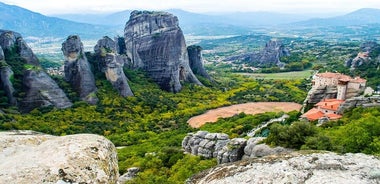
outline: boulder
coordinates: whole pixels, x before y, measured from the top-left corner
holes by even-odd
[[[219,151],[223,149],[223,148],[230,140],[228,139],[228,135],[224,134],[216,133],[210,133],[206,131],[198,131],[196,134],[190,133],[183,139],[182,144],[182,148],[183,148],[185,152],[190,153],[194,155],[202,156],[206,158],[216,158],[218,154]]]
[[[83,49],[83,45],[78,35],[70,35],[62,44],[62,50],[65,57],[64,71],[65,73],[65,80],[70,83],[73,88],[79,95],[80,99],[85,101],[91,104],[96,104],[98,101],[96,94],[97,89],[95,83],[95,79],[93,74],[91,70],[89,62],[88,62]]]
[[[187,180],[187,184],[208,184],[239,183],[243,184],[254,183],[311,183],[315,184],[330,183],[380,183],[380,161],[378,157],[358,153],[354,154],[349,153],[342,155],[329,152],[323,153],[303,154],[298,152],[289,154],[265,157],[220,165],[200,173]]]
[[[108,140],[101,136],[88,134],[83,134],[64,136],[60,137],[43,134],[30,131],[14,131],[12,132],[0,132],[0,141],[2,146],[0,148],[0,181],[3,183],[53,183],[51,184],[61,183],[117,183],[118,177],[118,163],[116,150],[114,145]]]
[[[120,176],[118,180],[119,184],[123,184],[130,180],[131,180],[136,177],[136,176],[140,170],[140,168],[136,167],[131,167],[133,168],[128,168],[126,173]]]
[[[246,139],[242,138],[233,138],[235,139],[231,139],[222,149],[218,151],[217,156],[218,165],[219,164],[227,163],[229,162],[233,162],[241,160],[244,154],[244,149],[246,145],[247,141]]]
[[[26,95],[21,96],[18,105],[21,112],[28,112],[36,108],[43,106],[54,106],[58,108],[66,108],[71,106],[72,104],[63,91],[42,69],[37,58],[29,46],[25,42],[19,33],[4,30],[0,30],[0,46],[5,50],[4,56],[5,62],[7,62],[7,57],[15,57],[9,55],[11,54],[20,56],[23,67],[15,77],[21,77],[17,79],[22,81],[22,87],[16,90]],[[6,68],[8,67],[3,67],[1,74],[2,75],[1,79],[3,86],[6,86],[6,91],[10,105],[15,105],[16,103],[12,90],[12,86],[9,79],[11,78],[13,72]],[[9,65],[5,63],[1,66]]]
[[[180,81],[190,82],[195,84],[202,85],[190,69],[188,56],[183,32],[179,26],[177,17],[169,13],[163,12],[133,11],[128,22],[126,24],[124,31],[126,50],[127,55],[131,60],[132,69],[141,69],[147,73],[162,89],[173,92],[179,92],[182,88]]]
[[[194,45],[192,45],[187,47],[188,54],[189,58],[190,67],[194,74],[204,77],[209,80],[213,80],[211,78],[206,71],[204,67],[204,65],[201,50],[202,52],[202,48],[200,46]]]
[[[111,82],[112,86],[117,90],[120,95],[124,97],[129,96],[133,96],[133,94],[128,83],[128,80],[124,73],[123,69],[124,61],[121,57],[123,56],[118,55],[116,51],[116,44],[113,40],[106,36],[102,38],[104,39],[100,39],[97,44],[94,48],[95,54],[96,54],[99,67],[99,70],[105,73],[107,80]]]

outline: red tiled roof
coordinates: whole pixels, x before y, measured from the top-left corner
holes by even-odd
[[[335,114],[331,114],[330,112],[330,114],[326,114],[326,115],[330,120],[334,120],[339,119],[343,116],[341,115]]]
[[[311,109],[302,115],[301,116],[301,117],[306,118],[310,121],[318,120],[319,118],[324,117],[324,113],[319,110],[315,108],[313,108]]]
[[[343,100],[331,99],[324,99],[324,100],[320,102],[315,105],[316,106],[322,109],[325,109],[330,110],[337,111],[340,105],[340,104],[344,102]]]

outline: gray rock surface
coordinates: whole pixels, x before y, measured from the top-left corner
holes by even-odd
[[[209,76],[204,67],[204,65],[202,55],[202,49],[200,46],[194,45],[192,45],[187,47],[188,54],[189,58],[190,67],[194,74],[202,76],[212,81],[211,77]]]
[[[202,156],[206,158],[216,158],[218,154],[219,151],[230,141],[228,137],[229,136],[225,134],[215,133],[210,133],[206,131],[199,131],[196,133],[190,133],[183,139],[182,144],[182,148],[186,151],[184,152],[190,153],[194,155],[197,155]]]
[[[140,168],[136,167],[131,167],[133,168],[128,168],[126,173],[120,176],[118,180],[119,184],[123,184],[130,180],[131,180],[136,177],[136,176],[140,170]]]
[[[13,72],[8,64],[6,63],[3,51],[0,45],[0,83],[8,99],[8,104],[11,106],[17,106],[17,101],[16,99],[13,95],[15,91],[15,90],[11,81],[11,77],[12,78],[14,73]]]
[[[65,64],[64,68],[65,74],[65,80],[69,82],[73,88],[79,95],[80,99],[85,101],[91,104],[96,104],[98,101],[96,94],[97,89],[95,83],[95,79],[93,74],[91,70],[89,62],[88,62],[83,49],[83,45],[78,35],[70,35],[62,44],[62,50],[65,57]]]
[[[18,103],[20,111],[24,112],[28,112],[36,108],[43,106],[47,106],[52,105],[58,108],[66,108],[71,106],[72,104],[67,97],[63,90],[59,88],[55,81],[50,78],[41,68],[38,60],[31,49],[25,42],[19,33],[14,32],[10,31],[0,30],[0,46],[5,50],[10,51],[16,49],[14,54],[18,54],[24,61],[24,69],[22,76],[23,76],[22,83],[22,89],[17,90],[23,90],[25,95],[19,103]],[[7,81],[10,77],[12,72],[5,68],[2,72],[2,80],[3,86],[6,85]],[[10,84],[7,85],[8,91],[7,96],[13,95],[12,89]],[[7,97],[11,105],[16,104],[13,98]],[[7,57],[5,54],[5,62],[7,61]],[[25,67],[25,64],[28,64],[28,67]]]
[[[304,101],[304,107],[309,104],[313,104],[313,105],[321,101],[323,100],[321,99],[333,99],[337,97],[337,87],[335,86],[323,86],[319,87],[314,87],[311,89],[309,91]]]
[[[270,66],[277,66],[281,68],[282,68],[286,65],[280,61],[280,58],[286,56],[290,56],[290,52],[280,41],[276,40],[270,40],[261,51],[256,52],[247,54],[244,54],[227,58],[226,61],[230,61],[239,60],[250,62],[254,65],[259,67]]]
[[[338,155],[334,153],[327,152],[325,153],[303,154],[295,153],[284,155],[266,157],[238,162],[220,165],[208,170],[202,172],[194,176],[187,181],[188,184],[215,184],[238,183],[244,184],[253,183],[304,183],[308,184],[339,183],[372,184],[380,183],[380,162],[379,158],[363,154],[352,154]]]
[[[52,184],[61,183],[116,183],[118,179],[118,166],[117,155],[115,147],[110,141],[101,136],[88,134],[81,134],[58,137],[29,131],[16,131],[12,132],[0,132],[0,179],[1,183],[48,183]]]
[[[100,66],[100,70],[105,73],[107,80],[111,82],[112,86],[117,90],[120,95],[124,97],[129,96],[133,96],[133,94],[128,83],[128,80],[124,73],[123,68],[125,62],[124,61],[121,56],[116,53],[116,44],[113,40],[108,37],[104,37],[98,41],[94,49],[96,55]]]
[[[371,107],[380,106],[380,96],[365,97],[361,96],[359,97],[355,97],[347,99],[341,104],[338,110],[338,113],[343,114],[346,110],[357,107]]]
[[[242,138],[233,138],[235,139],[231,139],[222,149],[218,151],[217,156],[218,165],[219,164],[233,162],[241,160],[244,154],[244,149],[246,145],[247,141],[246,139]]]
[[[125,42],[127,55],[131,60],[132,64],[132,68],[144,70],[162,89],[173,92],[177,92],[181,90],[182,87],[180,81],[190,82],[202,85],[195,76],[190,68],[189,63],[184,36],[182,31],[179,26],[177,17],[169,13],[163,12],[133,11],[128,22],[126,24],[124,31]]]

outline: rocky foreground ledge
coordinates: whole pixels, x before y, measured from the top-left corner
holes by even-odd
[[[112,142],[101,136],[89,134],[81,134],[58,137],[39,133],[31,131],[12,131],[10,132],[0,132],[0,183],[50,183],[54,184],[73,183],[100,183],[104,184],[109,183],[117,183],[119,175],[116,149]]]
[[[380,161],[378,157],[361,154],[351,154],[339,155],[330,152],[322,153],[304,154],[297,152],[291,154],[263,157],[261,158],[220,165],[194,176],[187,181],[187,184],[216,184],[237,183],[241,184],[266,183],[308,183],[312,184],[327,183],[336,183],[375,184],[380,183]]]

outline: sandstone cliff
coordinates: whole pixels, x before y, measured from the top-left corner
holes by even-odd
[[[94,48],[95,53],[97,57],[97,61],[99,66],[99,70],[105,73],[107,80],[111,82],[112,86],[117,90],[120,95],[124,97],[129,96],[133,96],[133,94],[128,83],[128,80],[124,73],[123,69],[124,63],[125,65],[125,60],[122,56],[117,53],[116,49],[117,49],[115,41],[105,36],[97,42],[97,44]]]
[[[297,153],[275,156],[271,156],[217,166],[213,168],[202,172],[194,176],[187,181],[188,184],[212,184],[239,183],[243,184],[254,183],[304,183],[308,184],[337,183],[347,183],[364,184],[371,183],[375,184],[380,182],[380,161],[377,157],[361,154],[352,154],[338,155],[334,153],[327,152],[325,153],[303,154]]]
[[[95,93],[97,89],[95,83],[95,79],[90,67],[90,65],[84,53],[83,45],[78,35],[70,35],[62,44],[62,50],[65,57],[65,64],[64,68],[65,74],[65,80],[69,82],[73,88],[79,95],[82,100],[86,101],[91,104],[95,104],[99,101]]]
[[[82,134],[59,137],[28,131],[15,131],[13,132],[0,132],[0,142],[2,146],[0,148],[0,179],[1,183],[49,183],[53,184],[60,183],[108,183],[112,184],[117,183],[118,177],[118,168],[117,155],[115,147],[110,141],[101,136],[88,134]]]
[[[355,97],[347,99],[339,106],[338,113],[342,114],[347,110],[357,107],[376,107],[380,106],[380,97],[378,96],[366,97],[358,96],[360,97]]]
[[[190,82],[202,85],[195,76],[189,66],[189,61],[184,36],[182,31],[179,26],[177,17],[169,13],[163,12],[133,11],[128,22],[126,24],[124,32],[127,56],[131,58],[132,68],[144,70],[162,89],[173,92],[177,92],[181,90],[182,87],[180,81]]]
[[[376,53],[380,52],[380,45],[377,43],[373,41],[367,41],[369,42],[365,42],[360,45],[360,51],[357,55],[356,57],[347,59],[345,62],[346,67],[350,67],[353,70],[358,67],[369,61],[370,58],[371,60],[371,55],[376,52]]]
[[[23,81],[19,85],[17,94],[19,99],[18,106],[21,112],[28,112],[36,108],[43,106],[54,106],[58,108],[66,108],[71,106],[72,104],[66,96],[65,94],[51,78],[41,69],[38,59],[30,48],[25,42],[19,33],[4,30],[0,30],[0,45],[4,51],[4,57],[5,62],[2,62],[1,77],[1,83],[7,94],[10,105],[16,105],[14,90],[14,84],[9,80],[12,76],[19,81]],[[9,69],[8,65],[10,65],[12,69],[17,71],[17,73],[11,74],[14,72]]]
[[[11,81],[12,76],[14,76],[14,74],[9,65],[6,63],[4,54],[1,45],[0,48],[0,81],[2,89],[4,90],[6,95],[8,99],[8,104],[11,106],[15,106],[17,105],[17,101],[15,97],[13,95],[15,91],[15,90]]]
[[[192,45],[187,47],[188,54],[189,58],[190,67],[194,74],[204,77],[209,80],[213,80],[211,78],[206,71],[204,67],[202,55],[201,50],[202,52],[202,48],[200,46],[194,45]]]

